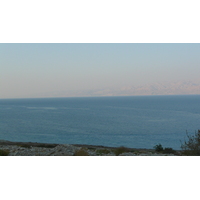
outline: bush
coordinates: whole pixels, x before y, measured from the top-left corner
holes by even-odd
[[[110,150],[106,149],[97,149],[96,152],[97,155],[108,154],[110,153]]]
[[[158,152],[162,152],[163,150],[163,148],[161,144],[158,144],[154,146],[155,151]]]
[[[125,152],[130,152],[131,150],[130,149],[123,146],[119,147],[114,150],[115,155],[117,156]]]
[[[39,144],[35,147],[49,148],[53,148],[57,146],[58,145],[52,144]]]
[[[157,144],[159,145],[155,145],[154,148],[156,152],[167,154],[172,154],[176,152],[176,151],[171,148],[167,147],[168,148],[163,148],[161,144]]]
[[[0,156],[8,156],[9,152],[8,150],[1,150],[0,148]]]
[[[81,149],[76,151],[74,154],[74,156],[89,156],[88,152],[83,148],[81,148]]]
[[[31,146],[27,144],[19,144],[21,145],[17,145],[17,146],[25,148],[31,148]]]
[[[183,154],[187,155],[196,156],[200,156],[200,131],[199,129],[197,133],[196,131],[194,135],[189,135],[187,131],[186,132],[187,137],[188,141],[183,141],[185,142],[181,145],[182,151],[183,149]]]

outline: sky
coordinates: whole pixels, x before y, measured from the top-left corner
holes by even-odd
[[[0,43],[0,98],[30,98],[76,96],[80,90],[83,96],[88,94],[90,90],[112,89],[116,90],[125,87],[129,87],[166,81],[168,82],[181,81],[193,81],[199,79],[200,69],[200,44],[196,43]]]

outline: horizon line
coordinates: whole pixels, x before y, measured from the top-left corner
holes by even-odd
[[[147,96],[145,97],[154,96],[196,96],[200,95],[200,94],[156,94],[154,95],[116,95],[110,96],[112,95],[106,96],[107,95],[103,96],[71,96],[61,97],[63,96],[57,97],[52,97],[54,96],[50,97],[22,97],[6,98],[0,98],[0,100],[7,100],[28,99],[54,99],[58,98],[56,99],[65,98],[101,98],[105,97],[107,98],[111,97],[109,98],[116,97],[143,97]]]

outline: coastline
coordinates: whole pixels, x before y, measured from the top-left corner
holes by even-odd
[[[8,156],[181,156],[181,150],[177,150],[172,153],[159,153],[155,151],[155,149],[136,148],[116,147],[111,147],[94,145],[78,144],[54,144],[48,143],[26,142],[15,142],[4,140],[0,140],[0,150],[6,152]]]

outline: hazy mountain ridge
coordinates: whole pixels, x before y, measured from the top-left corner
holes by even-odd
[[[52,94],[52,93],[48,94],[48,96],[52,95],[55,97],[80,97],[101,96],[127,96],[148,95],[185,95],[200,94],[200,80],[199,82],[187,81],[179,81],[175,82],[164,82],[160,83],[148,84],[138,86],[134,86],[119,88],[105,88],[101,89],[81,90],[75,90],[61,91],[57,91]]]
[[[116,89],[106,89],[102,90],[92,91],[89,92],[91,96],[126,96],[135,95],[175,95],[194,94],[200,94],[200,83],[188,81],[179,81],[177,82],[168,82],[162,83],[148,84],[139,86],[135,86]]]

